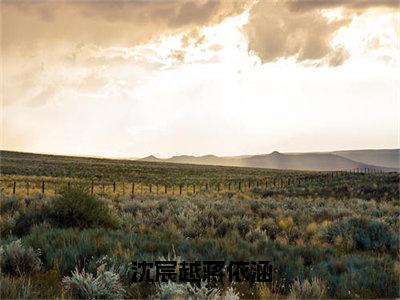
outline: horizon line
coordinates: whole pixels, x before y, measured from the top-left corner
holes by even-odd
[[[67,154],[52,152],[39,152],[25,151],[4,149],[0,149],[1,152],[13,152],[29,154],[45,155],[54,156],[65,156],[70,157],[91,158],[100,159],[123,160],[140,160],[145,158],[152,157],[162,160],[170,159],[174,157],[187,156],[194,157],[198,158],[206,156],[214,156],[220,158],[230,158],[244,156],[252,156],[267,155],[276,152],[283,154],[300,154],[311,153],[315,154],[320,153],[329,153],[345,151],[368,151],[391,150],[400,150],[400,148],[363,148],[359,149],[351,149],[329,150],[318,151],[284,152],[274,150],[268,153],[248,154],[228,155],[224,156],[220,156],[210,153],[201,155],[179,154],[173,155],[169,157],[158,157],[154,154],[150,154],[142,157],[125,157],[127,156],[115,157],[86,154],[75,154],[73,153]],[[0,158],[1,161],[1,155]]]

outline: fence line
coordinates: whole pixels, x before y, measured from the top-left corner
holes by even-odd
[[[323,173],[279,176],[279,175],[262,179],[230,180],[212,182],[194,183],[178,183],[174,184],[133,181],[129,182],[131,195],[156,194],[187,195],[201,192],[224,191],[235,191],[239,192],[251,190],[253,188],[261,188],[265,189],[272,188],[286,188],[294,186],[299,186],[303,184],[323,180],[328,183],[332,182],[336,178],[348,179],[354,174],[370,174],[383,173],[382,171],[374,169],[365,168],[363,173],[361,169],[356,169],[345,171],[336,171]],[[25,184],[25,194],[29,196],[36,188],[42,194],[57,194],[62,186],[71,189],[72,182],[87,185],[89,180],[78,179],[65,182],[56,182],[57,180],[23,181],[9,181],[3,180],[2,182],[8,182],[8,186],[11,186],[12,194],[16,195],[18,188],[23,190]],[[106,188],[111,186],[113,194],[120,194],[117,189],[118,185],[117,181],[109,182],[90,180],[90,194],[96,194],[96,187],[101,189],[101,193],[106,193]],[[123,195],[127,194],[125,190],[126,181],[121,181],[120,185]],[[175,193],[175,187],[179,187],[178,193]],[[5,192],[6,188],[2,187],[0,191]],[[162,192],[160,194],[160,187]]]

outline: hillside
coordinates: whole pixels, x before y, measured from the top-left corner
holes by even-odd
[[[399,150],[355,150],[353,151],[341,151],[321,153],[282,153],[275,151],[269,154],[257,155],[248,155],[228,157],[220,157],[213,155],[197,156],[199,157],[186,155],[176,156],[166,159],[159,159],[152,156],[141,160],[185,164],[214,165],[244,167],[263,168],[289,170],[331,171],[363,169],[370,169],[386,171],[395,171],[399,169],[398,161],[399,157]]]
[[[399,156],[400,150],[398,149],[383,149],[379,150],[363,150],[341,151],[336,151],[332,153],[358,162],[391,168],[400,169],[400,154]]]

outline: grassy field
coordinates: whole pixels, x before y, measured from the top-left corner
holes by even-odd
[[[40,155],[1,151],[1,298],[149,298],[207,298],[218,297],[226,299],[251,298],[374,298],[399,297],[400,271],[399,246],[399,175],[392,173],[371,174],[299,172],[246,168],[170,164]],[[185,284],[131,283],[132,275],[128,266],[132,260],[156,261],[162,259],[193,262],[197,260],[250,261],[271,260],[273,267],[273,283],[246,283],[208,282],[198,287]],[[40,193],[43,179],[47,185],[45,194]],[[135,194],[130,193],[132,181],[136,187]],[[11,188],[15,181],[17,187],[14,196]],[[92,181],[96,185],[92,195],[90,188]],[[26,182],[30,183],[29,196],[26,190]],[[183,192],[179,196],[179,185],[183,185]]]

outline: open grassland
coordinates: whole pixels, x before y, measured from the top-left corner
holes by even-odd
[[[379,298],[399,296],[400,261],[399,256],[399,174],[364,174],[297,172],[273,170],[150,163],[142,162],[49,156],[8,152],[1,152],[1,270],[1,298],[49,298],[62,297],[85,298],[145,298],[150,297],[173,298],[204,298],[219,297],[228,299],[243,298],[332,298]],[[169,258],[178,261],[215,260],[234,261],[271,260],[273,267],[273,283],[246,283],[210,282],[198,288],[182,284],[131,283],[130,260],[152,261]],[[131,182],[136,182],[137,188],[133,195],[130,188]],[[40,183],[46,181],[46,192],[42,195]],[[32,186],[27,196],[25,182],[31,182]],[[11,194],[14,180],[17,184],[16,193]],[[179,185],[184,185],[183,193],[179,194]],[[92,181],[96,184],[92,195],[91,190]]]

